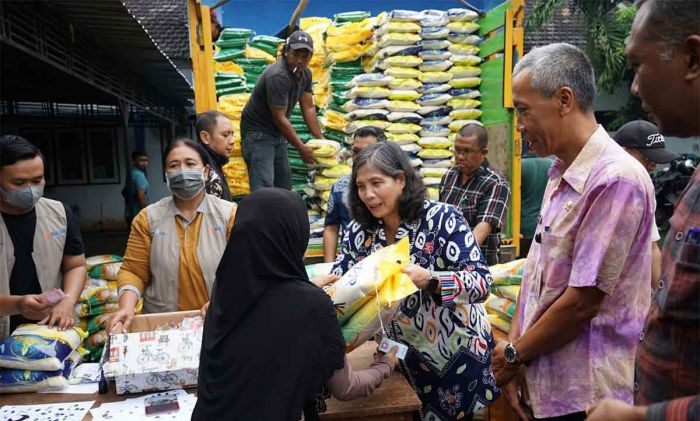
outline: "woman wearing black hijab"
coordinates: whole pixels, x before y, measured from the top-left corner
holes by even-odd
[[[396,363],[395,357],[388,355],[379,358],[369,369],[353,373],[345,357],[345,345],[330,298],[308,280],[303,261],[309,237],[309,224],[304,203],[298,194],[283,189],[267,188],[255,191],[240,203],[231,235],[217,272],[211,300],[205,321],[199,371],[198,400],[191,419],[208,421],[221,419],[242,420],[296,421],[302,418],[309,420],[318,419],[316,407],[319,388],[325,384],[333,394],[344,400],[369,395],[390,373]]]

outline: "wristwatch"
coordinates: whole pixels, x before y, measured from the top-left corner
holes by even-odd
[[[514,346],[513,343],[509,343],[505,346],[504,351],[504,358],[507,363],[515,365],[518,365],[522,363],[519,358],[518,355],[517,351]]]
[[[438,274],[431,270],[431,277],[428,284],[427,289],[428,292],[433,293],[437,292],[437,291],[439,287],[439,282],[440,282]]]

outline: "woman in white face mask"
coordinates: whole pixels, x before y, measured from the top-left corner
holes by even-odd
[[[204,163],[205,152],[199,144],[186,139],[179,139],[170,144],[164,152],[164,160],[166,183],[172,195],[144,208],[133,220],[124,260],[119,273],[119,309],[109,321],[109,329],[128,331],[139,301],[143,298],[143,313],[155,313],[201,309],[204,313],[207,308],[216,270],[227,243],[235,215],[236,205],[205,193],[205,181],[210,170]]]

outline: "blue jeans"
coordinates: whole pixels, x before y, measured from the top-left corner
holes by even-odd
[[[292,185],[291,180],[291,172],[288,155],[286,142],[282,136],[277,137],[258,131],[242,131],[242,153],[247,167],[250,183],[250,188],[251,192],[264,187],[277,187],[291,190]]]

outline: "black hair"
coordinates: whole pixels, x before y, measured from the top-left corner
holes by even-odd
[[[406,152],[393,142],[379,142],[364,149],[354,160],[350,186],[350,208],[353,219],[366,228],[373,229],[378,226],[378,222],[360,198],[356,182],[358,169],[366,165],[370,165],[384,175],[397,179],[401,173],[405,178],[405,185],[403,191],[398,199],[398,208],[400,219],[406,222],[412,222],[418,220],[421,216],[426,196],[426,188],[416,171],[411,165]]]
[[[485,128],[481,124],[471,123],[473,124],[468,124],[462,127],[459,132],[458,135],[463,138],[467,137],[476,136],[478,144],[480,149],[486,149],[488,146],[488,134]]]
[[[665,43],[667,47],[674,47],[681,44],[688,36],[700,33],[700,28],[698,23],[700,19],[700,3],[696,0],[638,0],[634,5],[639,9],[642,5],[647,4],[649,9],[646,22],[644,23],[645,28],[652,32],[655,37]]]
[[[21,160],[25,160],[32,159],[39,156],[45,164],[45,159],[40,149],[25,138],[17,135],[4,135],[0,137],[0,168],[14,164]]]
[[[147,157],[147,155],[144,151],[140,150],[136,150],[131,153],[131,157],[133,161],[135,161],[140,157]]]
[[[197,152],[202,162],[206,167],[207,163],[207,152],[200,143],[195,142],[190,139],[186,138],[179,138],[174,140],[164,149],[162,158],[164,167],[167,165],[167,157],[172,151],[174,149],[181,146],[185,146],[190,148]]]
[[[380,128],[372,126],[364,126],[355,131],[353,135],[353,139],[360,137],[367,137],[371,136],[376,138],[378,142],[383,142],[387,140],[385,134]]]
[[[211,134],[215,128],[217,124],[217,119],[221,117],[229,119],[225,114],[219,111],[215,110],[211,110],[199,114],[196,119],[195,125],[196,137],[199,142],[203,142],[200,136],[201,131],[205,131]]]

